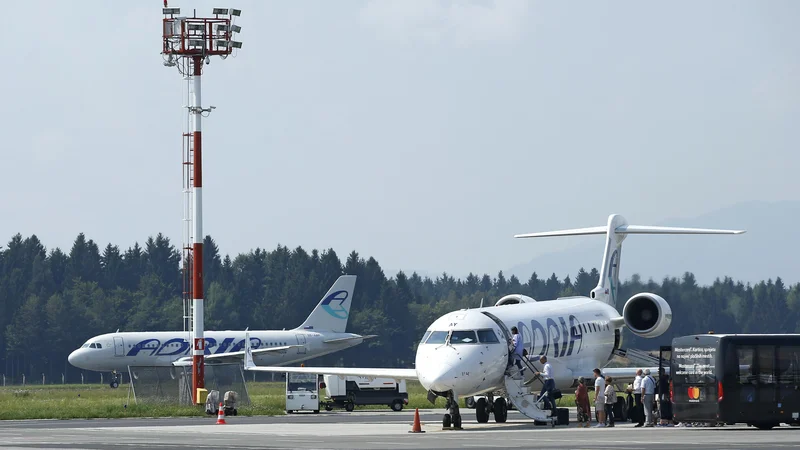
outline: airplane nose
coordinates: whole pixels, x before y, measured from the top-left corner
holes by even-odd
[[[81,368],[80,367],[80,363],[82,362],[83,358],[81,357],[80,350],[76,350],[72,352],[71,352],[69,356],[68,357],[68,362],[75,367]]]

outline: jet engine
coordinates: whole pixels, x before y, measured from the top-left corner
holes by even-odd
[[[672,312],[670,306],[663,298],[658,295],[650,293],[640,293],[631,297],[624,305],[622,314],[626,325],[632,333],[645,338],[654,338],[659,336],[665,332],[670,326],[672,318]]]

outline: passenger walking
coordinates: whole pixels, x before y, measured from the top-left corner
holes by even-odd
[[[638,418],[636,427],[641,427],[644,425],[644,421],[645,417],[642,402],[642,392],[641,388],[643,377],[643,370],[639,368],[636,372],[636,376],[633,383],[634,409],[635,413],[634,417]]]
[[[575,392],[575,398],[577,409],[577,414],[578,426],[587,428],[590,426],[591,418],[590,420],[591,412],[587,386],[586,388],[586,379],[582,376],[577,379],[579,383]]]
[[[654,427],[653,408],[654,397],[655,395],[656,383],[654,379],[650,374],[650,370],[645,368],[644,373],[645,376],[642,382],[642,390],[643,404],[645,415],[645,427]]]
[[[555,388],[555,383],[552,374],[552,365],[546,361],[548,361],[546,356],[542,355],[539,359],[539,361],[543,366],[543,371],[534,373],[537,376],[541,376],[543,383],[542,389],[537,400],[541,400],[547,394],[547,400],[550,404],[550,408],[555,414],[555,401],[553,398],[553,392]]]
[[[511,342],[513,350],[510,353],[508,366],[510,370],[511,366],[515,363],[519,369],[519,374],[524,377],[524,369],[522,365],[521,360],[523,357],[523,346],[522,337],[519,333],[517,327],[511,327],[512,337],[512,342]]]
[[[608,425],[608,427],[614,427],[614,413],[613,409],[617,398],[616,391],[612,383],[612,376],[607,376],[605,380],[606,381],[605,394],[605,409]]]
[[[658,393],[657,392],[658,400],[658,406],[660,413],[660,422],[659,426],[664,426],[666,427],[673,426],[672,422],[673,420],[671,399],[669,393],[669,376],[665,374],[664,368],[659,368]]]
[[[594,385],[595,395],[595,407],[598,417],[598,423],[594,427],[605,427],[605,381],[603,378],[599,368],[595,368],[593,371],[593,375],[595,379]]]

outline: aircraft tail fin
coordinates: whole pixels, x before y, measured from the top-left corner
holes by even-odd
[[[588,294],[592,298],[607,303],[616,308],[619,280],[619,269],[622,243],[628,234],[742,234],[746,230],[736,230],[651,226],[629,225],[626,219],[620,215],[612,214],[609,218],[606,226],[573,229],[515,235],[514,238],[525,238],[606,234],[606,244],[601,268],[599,284]]]
[[[304,323],[297,328],[298,330],[302,329],[322,331],[344,332],[347,325],[356,279],[356,275],[341,275],[331,287],[316,307],[307,318]]]

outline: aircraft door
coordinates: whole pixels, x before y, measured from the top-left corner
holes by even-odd
[[[120,357],[124,356],[125,353],[124,348],[124,342],[122,337],[114,337],[114,341],[115,355],[116,357]]]
[[[301,334],[296,334],[297,342],[301,347],[298,347],[298,354],[306,354],[306,339],[305,335]]]

